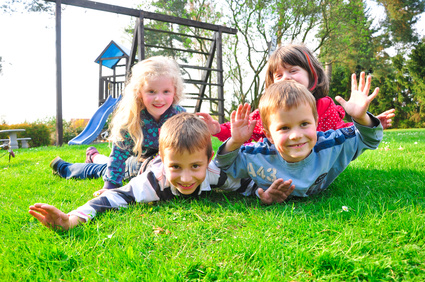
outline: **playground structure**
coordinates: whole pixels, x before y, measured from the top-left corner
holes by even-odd
[[[99,64],[99,91],[98,106],[100,107],[110,97],[116,99],[113,101],[118,101],[117,98],[121,95],[124,88],[125,83],[127,74],[127,66],[130,52],[127,48],[116,42],[112,40],[106,47],[102,52],[96,59],[95,62]],[[104,67],[109,68],[113,73],[109,75],[103,71]],[[122,64],[122,60],[126,61]]]
[[[237,30],[227,27],[145,11],[90,1],[78,0],[44,0],[50,2],[56,2],[56,28],[57,76],[57,135],[58,145],[62,145],[62,106],[61,73],[61,4],[69,5],[130,16],[137,18],[134,30],[132,44],[129,56],[122,55],[113,57],[98,57],[101,70],[106,59],[125,59],[125,77],[127,76],[133,64],[144,59],[148,48],[156,50],[168,50],[172,52],[185,52],[199,56],[198,61],[203,61],[205,65],[183,64],[177,60],[184,73],[190,77],[184,77],[186,85],[192,85],[191,89],[197,90],[185,93],[188,104],[183,106],[188,109],[193,108],[193,112],[200,112],[204,101],[209,102],[209,110],[210,114],[217,116],[220,123],[224,123],[224,92],[222,50],[222,33],[236,34]],[[206,51],[177,47],[172,44],[168,45],[150,44],[144,40],[148,32],[158,33],[189,40],[194,39],[199,42],[209,42],[210,50]],[[99,106],[106,101],[108,96],[112,94],[115,98],[122,89],[122,83],[112,78],[102,80],[102,71],[100,70],[99,93]],[[172,25],[182,25],[193,30],[192,34],[179,33],[163,29],[155,29],[144,27],[147,20],[162,22]],[[203,30],[213,34],[209,37],[196,35],[196,30]],[[194,78],[194,74],[199,74],[198,78]]]
[[[88,123],[84,130],[77,136],[68,142],[69,145],[76,145],[89,144],[93,142],[101,132],[109,116],[113,111],[117,103],[121,98],[121,94],[118,98],[114,98],[111,94],[102,105],[98,109]]]

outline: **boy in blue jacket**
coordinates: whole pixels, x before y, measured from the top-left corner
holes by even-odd
[[[362,73],[358,90],[356,79],[353,75],[352,91],[350,99],[346,101],[340,97],[335,98],[352,118],[354,123],[351,127],[323,132],[316,132],[317,122],[316,102],[313,96],[303,85],[291,80],[275,83],[266,90],[260,101],[259,108],[266,137],[265,141],[249,145],[243,145],[251,136],[255,123],[249,123],[250,105],[240,105],[237,110],[231,114],[232,136],[224,143],[220,147],[214,160],[218,167],[223,168],[228,175],[237,178],[251,177],[258,187],[269,187],[266,194],[265,189],[259,188],[255,193],[266,203],[280,202],[289,195],[303,197],[318,193],[327,188],[344,169],[366,149],[376,149],[383,137],[383,130],[379,120],[367,111],[370,103],[379,92],[378,88],[369,96],[370,77],[365,81],[364,73]]]

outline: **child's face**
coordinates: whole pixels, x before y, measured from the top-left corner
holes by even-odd
[[[283,159],[289,162],[298,162],[306,158],[311,152],[317,141],[316,124],[311,107],[305,103],[298,107],[294,107],[288,110],[281,109],[269,116],[270,123],[269,132],[265,132],[268,139],[273,143]]]
[[[162,158],[167,179],[180,192],[185,195],[192,194],[196,189],[205,179],[208,166],[211,158],[208,158],[204,149],[196,151],[190,154],[190,153],[186,151],[182,153],[177,152],[171,148],[165,148],[163,152]]]
[[[175,89],[173,81],[171,78],[164,76],[161,76],[148,79],[142,88],[140,94],[147,111],[151,114],[156,121],[158,121],[163,113],[172,105],[175,93]]]
[[[279,65],[279,66],[273,75],[273,82],[275,83],[282,80],[294,80],[299,83],[303,85],[307,88],[309,87],[309,75],[307,71],[301,67],[299,66],[294,66],[286,64],[283,66]]]

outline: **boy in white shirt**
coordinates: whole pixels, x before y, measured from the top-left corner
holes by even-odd
[[[210,132],[205,122],[194,114],[180,113],[167,120],[161,128],[159,139],[159,155],[145,172],[132,179],[127,185],[119,188],[107,190],[100,195],[70,213],[66,214],[53,206],[46,204],[38,203],[29,207],[29,213],[36,218],[44,225],[49,228],[67,230],[94,218],[99,213],[109,210],[127,206],[131,203],[143,203],[162,200],[169,200],[176,197],[195,197],[206,191],[211,191],[212,188],[218,187],[224,190],[239,192],[244,195],[250,195],[256,187],[251,179],[236,179],[229,177],[211,161],[213,154]]]

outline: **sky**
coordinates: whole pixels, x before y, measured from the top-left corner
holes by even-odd
[[[3,59],[3,73],[0,77],[0,122],[4,121],[9,124],[14,124],[26,121],[31,122],[56,116],[56,79],[55,16],[44,13],[16,13],[12,15],[0,14],[0,55]],[[98,95],[99,65],[94,62],[112,39],[131,49],[131,38],[124,33],[124,28],[130,24],[131,17],[65,5],[61,5],[65,8],[62,12],[62,101],[63,119],[79,118],[90,119],[98,107]],[[118,5],[132,8],[135,7],[136,0],[121,0]],[[117,1],[102,0],[103,3],[116,4]]]
[[[0,123],[4,121],[9,124],[14,124],[26,121],[31,122],[56,116],[56,65],[55,34],[55,17],[46,13],[15,13],[11,15],[0,14],[0,55],[3,59],[3,73],[0,77]],[[63,119],[67,121],[71,119],[90,119],[98,108],[98,97],[99,65],[94,62],[111,40],[118,42],[130,49],[131,45],[131,37],[124,33],[124,28],[130,24],[131,17],[65,5],[62,14],[62,103]],[[103,0],[99,2],[134,8],[141,0]],[[417,25],[421,34],[425,34],[424,15]]]

